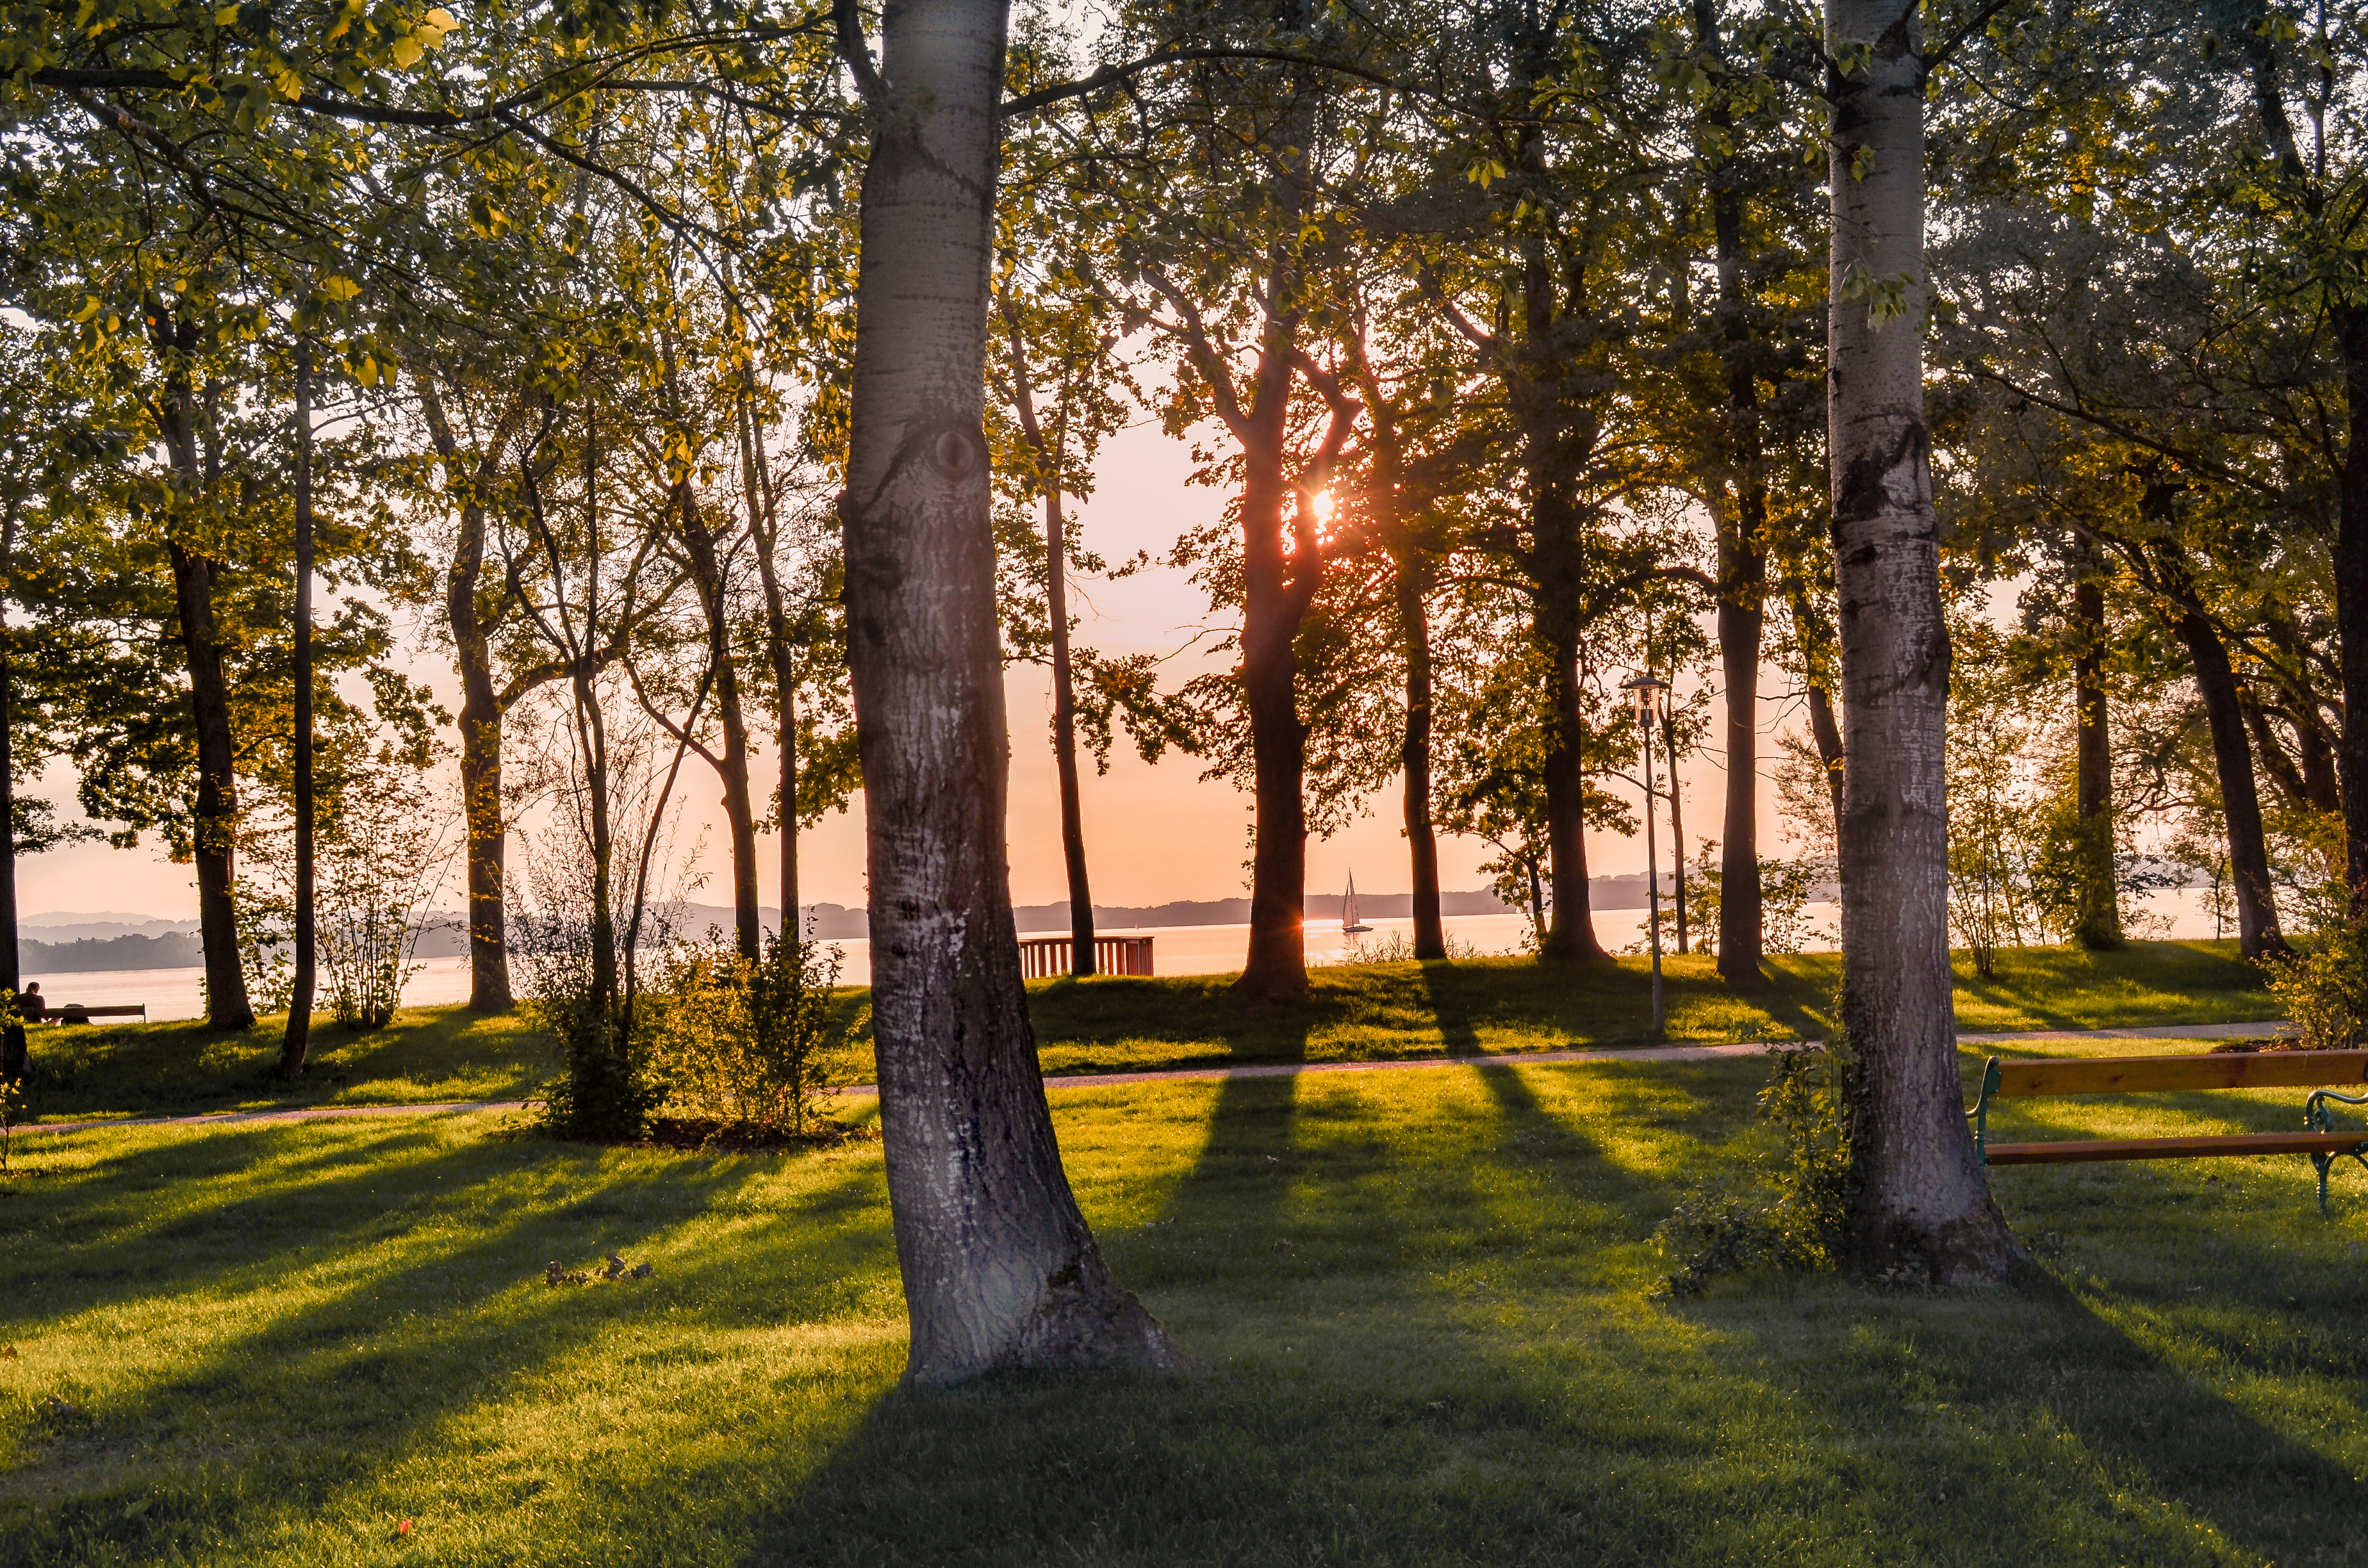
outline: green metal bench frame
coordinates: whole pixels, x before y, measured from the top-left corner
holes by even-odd
[[[2351,1095],[2316,1086],[2305,1101],[2304,1131],[2018,1144],[1994,1144],[1988,1134],[1986,1113],[1992,1099],[2005,1097],[2055,1097],[2093,1094],[2191,1091],[2245,1087],[2306,1086],[2368,1082],[2368,1051],[2206,1053],[2170,1057],[2077,1058],[2009,1062],[1994,1054],[1985,1065],[1980,1093],[1969,1110],[1976,1153],[1984,1165],[2041,1164],[2284,1153],[2305,1153],[2317,1168],[2319,1210],[2328,1213],[2329,1173],[2340,1158],[2354,1158],[2368,1171],[2368,1130],[2354,1131],[2335,1127],[2328,1102],[2368,1107],[2368,1093]]]

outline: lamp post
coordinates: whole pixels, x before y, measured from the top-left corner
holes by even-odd
[[[1647,861],[1648,920],[1648,943],[1651,960],[1651,1038],[1657,1040],[1664,1034],[1664,1009],[1661,948],[1659,936],[1656,839],[1654,817],[1653,730],[1659,714],[1661,695],[1666,685],[1646,673],[1622,686],[1639,720],[1642,741]]]

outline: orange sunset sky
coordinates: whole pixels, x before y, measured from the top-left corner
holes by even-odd
[[[1202,782],[1197,760],[1177,756],[1145,766],[1121,738],[1106,776],[1085,775],[1082,801],[1095,902],[1135,905],[1246,893],[1250,797],[1225,782]],[[1106,447],[1081,522],[1088,546],[1113,562],[1144,549],[1160,557],[1184,529],[1218,515],[1224,501],[1219,492],[1186,483],[1191,468],[1185,447],[1146,423],[1121,433]],[[113,911],[188,920],[197,915],[192,876],[151,842],[131,851],[78,844],[19,861],[19,908],[25,912]],[[1049,680],[1041,669],[1019,668],[1008,679],[1012,744],[1008,857],[1014,902],[1038,904],[1065,898],[1049,727]],[[1161,566],[1122,581],[1080,584],[1078,641],[1110,651],[1174,653],[1177,682],[1204,666],[1187,645],[1212,620],[1204,599],[1178,571]],[[1336,893],[1352,869],[1362,892],[1405,892],[1409,883],[1394,783],[1352,826],[1309,845],[1309,891]],[[865,901],[860,798],[845,815],[832,816],[801,837],[803,902],[860,905]],[[726,851],[712,775],[693,758],[684,774],[688,810],[683,843],[703,842],[704,902],[729,902]],[[1725,780],[1718,756],[1691,757],[1684,778],[1690,856],[1702,837],[1716,837]],[[1476,840],[1441,837],[1441,885],[1452,891],[1486,885],[1476,868],[1490,851]],[[1590,835],[1589,870],[1598,875],[1642,871],[1642,837]],[[413,627],[414,669],[453,709],[457,693],[447,657]],[[1761,726],[1764,736],[1803,722],[1782,676],[1764,673]],[[1763,742],[1761,802],[1763,853],[1771,852],[1780,828]],[[61,765],[44,779],[44,791],[72,810],[72,774]],[[769,840],[760,853],[762,899],[778,902]],[[770,781],[770,756],[758,759],[759,783]],[[441,903],[457,907],[457,889],[448,888]]]

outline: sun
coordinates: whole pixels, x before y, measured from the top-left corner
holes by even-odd
[[[1328,525],[1333,518],[1337,508],[1337,499],[1328,490],[1315,492],[1309,498],[1308,505],[1311,512],[1319,525]]]

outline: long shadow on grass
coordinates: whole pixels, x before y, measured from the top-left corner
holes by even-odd
[[[2315,1223],[2266,1222],[2233,1200],[2197,1197],[2195,1172],[2147,1165],[2092,1178],[2056,1169],[2007,1173],[2000,1190],[2021,1233],[2055,1261],[2051,1271],[1998,1293],[1928,1296],[1870,1290],[1838,1282],[1769,1285],[1744,1296],[1679,1309],[1676,1317],[1732,1339],[1731,1360],[1790,1401],[1801,1430],[1836,1443],[1836,1473],[1870,1494],[1920,1495],[1928,1505],[1879,1517],[1897,1561],[2222,1562],[2233,1556],[2285,1562],[2360,1561],[2368,1548],[2368,1494],[2345,1454],[2360,1419],[2368,1324],[2334,1234],[2313,1250]],[[2300,1161],[2293,1201],[2308,1207],[2307,1167]]]
[[[1508,1071],[1440,1075],[1428,1118],[1345,1079],[1231,1079],[1215,1089],[1205,1142],[1168,1197],[1164,1219],[1124,1244],[1121,1272],[1211,1369],[1181,1381],[1130,1376],[1001,1377],[951,1392],[892,1391],[782,1502],[752,1508],[743,1563],[1179,1563],[1670,1562],[1683,1556],[1705,1497],[1640,1505],[1568,1443],[1592,1418],[1494,1335],[1502,1301],[1555,1260],[1531,1256],[1535,1216],[1623,1203],[1657,1182],[1614,1161]],[[1652,1458],[1701,1457],[1717,1430],[1668,1433]],[[682,1494],[713,1494],[716,1481],[686,1477]]]
[[[239,1275],[262,1320],[255,1329],[214,1339],[206,1355],[131,1392],[88,1399],[88,1413],[55,1419],[32,1437],[85,1449],[94,1439],[142,1454],[137,1483],[163,1502],[129,1515],[120,1471],[101,1494],[20,1516],[1,1534],[0,1562],[84,1561],[113,1549],[137,1557],[168,1551],[194,1538],[237,1532],[242,1509],[319,1508],[341,1487],[370,1484],[469,1409],[579,1387],[631,1392],[630,1369],[584,1362],[585,1346],[629,1323],[675,1335],[692,1327],[736,1261],[669,1247],[668,1237],[730,1198],[761,1165],[679,1162],[619,1173],[571,1159],[574,1201],[555,1213],[519,1205],[507,1221],[490,1223],[466,1207],[466,1180],[433,1187],[435,1176],[517,1175],[552,1147],[469,1144],[405,1168],[410,1197],[436,1199],[391,1236],[348,1225],[340,1255],[288,1254],[283,1235],[244,1228],[221,1243],[228,1256],[176,1285]],[[848,1309],[845,1282],[875,1250],[879,1227],[866,1216],[847,1217],[842,1190],[877,1190],[877,1166],[865,1160],[799,1201],[774,1224],[796,1229],[801,1257],[825,1263],[804,1280],[780,1278],[772,1301],[816,1317]],[[251,1402],[272,1422],[291,1408],[309,1412],[291,1441],[249,1461],[249,1486],[180,1485],[180,1471],[215,1457],[211,1437]],[[609,1248],[663,1259],[655,1279],[551,1289],[539,1282],[541,1259],[553,1253],[580,1267]],[[267,1276],[325,1268],[344,1276],[321,1301],[276,1315]],[[566,1367],[566,1388],[545,1387],[552,1367]],[[814,1226],[813,1216],[837,1211],[837,1226]],[[304,1187],[278,1196],[301,1201]]]

